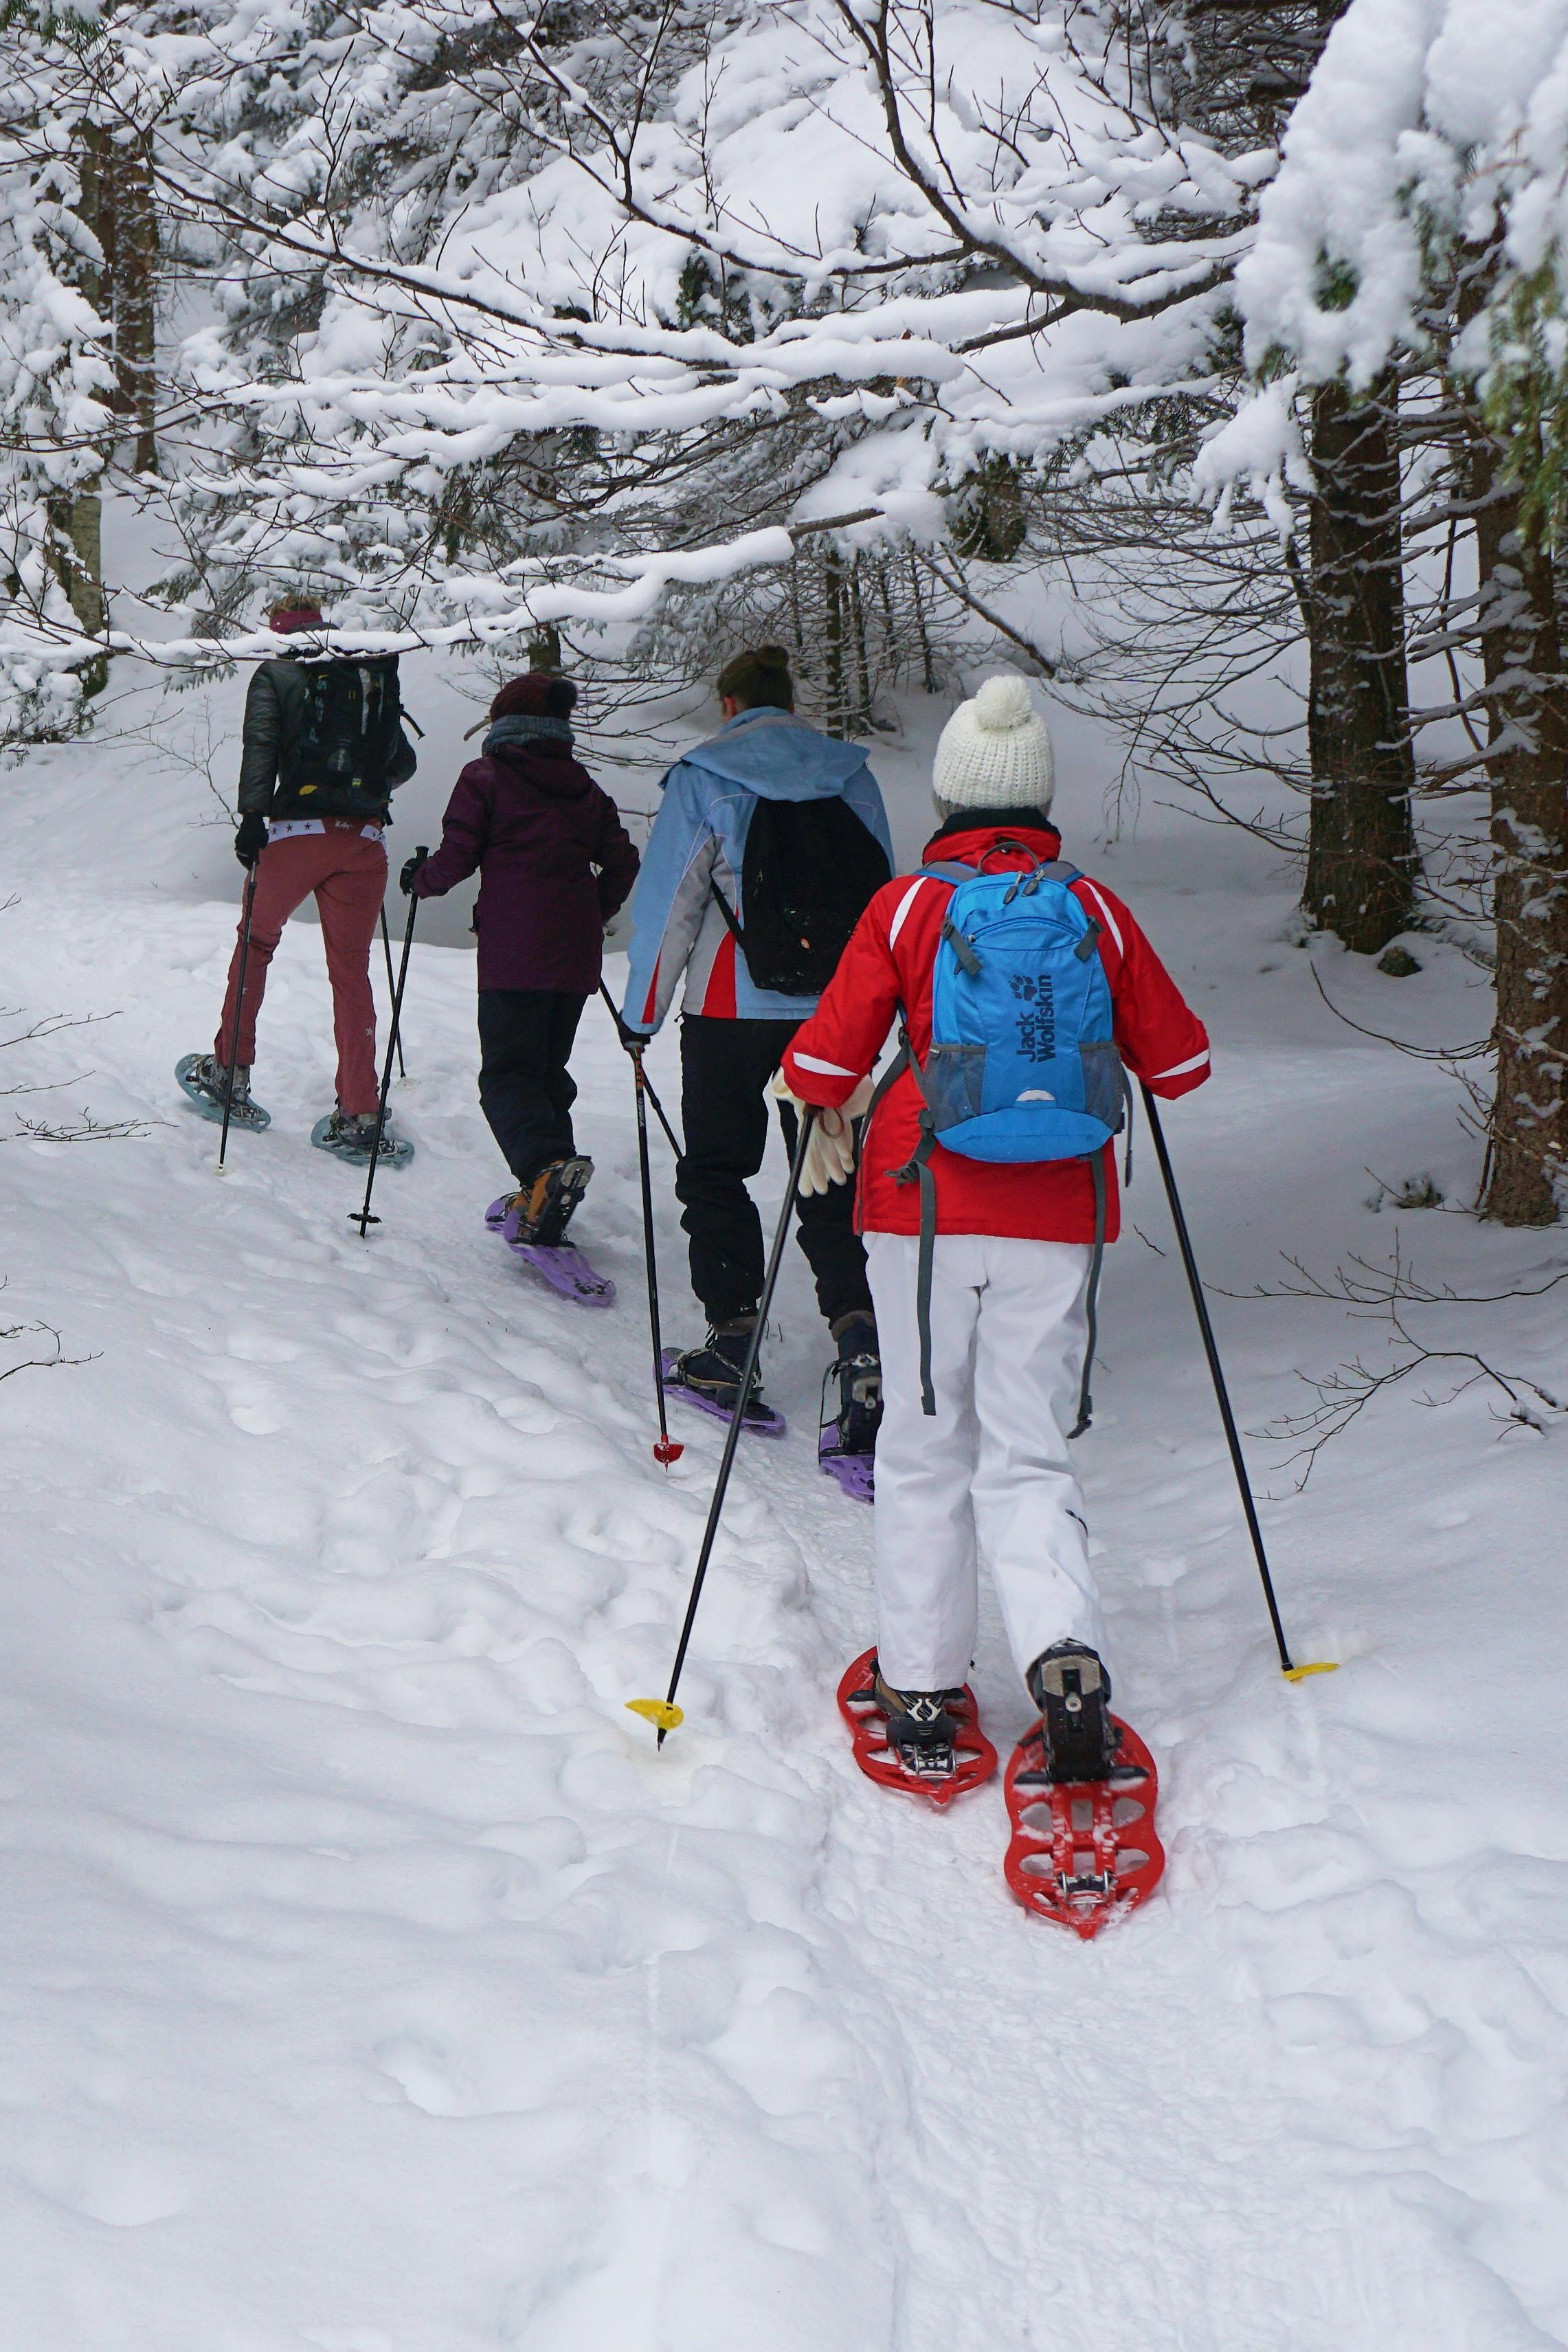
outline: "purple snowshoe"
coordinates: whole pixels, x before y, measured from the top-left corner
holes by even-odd
[[[542,1244],[512,1244],[514,1254],[542,1276],[558,1294],[584,1306],[607,1307],[616,1300],[615,1282],[597,1274],[583,1252],[573,1244],[550,1247]]]
[[[580,1248],[567,1243],[552,1246],[521,1242],[517,1238],[517,1211],[509,1212],[507,1195],[493,1202],[486,1213],[486,1226],[505,1239],[516,1256],[539,1274],[556,1293],[580,1305],[601,1307],[612,1306],[616,1297],[615,1282],[597,1274]]]
[[[728,1424],[733,1417],[733,1408],[686,1384],[679,1376],[679,1351],[667,1349],[661,1351],[667,1393]],[[784,1416],[755,1396],[746,1408],[742,1420],[742,1429],[760,1436],[781,1439],[788,1433]]]
[[[873,1503],[875,1445],[882,1412],[880,1364],[875,1320],[869,1313],[848,1313],[831,1327],[839,1352],[823,1380],[818,1452],[819,1467],[836,1480],[850,1499]],[[837,1411],[829,1414],[829,1391],[836,1380],[838,1384]]]
[[[833,1477],[849,1498],[869,1504],[874,1502],[874,1453],[847,1453],[839,1444],[837,1426],[830,1423],[819,1432],[819,1468]]]

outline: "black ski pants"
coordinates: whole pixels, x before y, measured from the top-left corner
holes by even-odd
[[[521,1188],[553,1160],[574,1154],[571,1110],[578,1090],[566,1067],[586,997],[578,992],[542,990],[481,989],[477,998],[481,1058],[479,1084],[481,1107],[497,1141]]]
[[[681,1023],[682,1118],[686,1150],[677,1168],[676,1188],[689,1237],[691,1286],[711,1322],[723,1321],[753,1311],[759,1305],[764,1273],[764,1246],[760,1217],[745,1185],[763,1165],[769,1129],[767,1088],[799,1024],[792,1020],[731,1019],[687,1014]],[[854,1230],[854,1185],[848,1182],[798,1201],[796,1234],[815,1276],[819,1309],[830,1322],[851,1311],[872,1311],[864,1244]],[[785,1147],[793,1154],[798,1127],[792,1107],[779,1104]]]

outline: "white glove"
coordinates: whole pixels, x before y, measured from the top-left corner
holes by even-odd
[[[852,1123],[868,1110],[874,1092],[874,1081],[869,1076],[859,1082],[844,1105],[837,1109],[816,1107],[798,1185],[799,1193],[807,1196],[826,1192],[831,1186],[845,1182],[855,1173],[855,1142]],[[771,1092],[781,1101],[793,1105],[801,1118],[811,1108],[792,1091],[782,1071],[773,1079]]]

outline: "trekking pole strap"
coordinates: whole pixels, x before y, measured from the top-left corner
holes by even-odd
[[[678,1160],[684,1157],[683,1147],[664,1110],[657,1094],[644,1069],[641,1080],[641,1091],[651,1107]],[[614,1000],[601,976],[597,992],[617,1025],[618,1035],[622,1025]],[[651,1036],[643,1043],[651,1043]]]

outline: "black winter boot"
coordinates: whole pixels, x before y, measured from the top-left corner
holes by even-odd
[[[713,1401],[727,1412],[732,1412],[740,1394],[740,1385],[757,1318],[754,1313],[713,1322],[703,1346],[677,1356],[670,1369],[671,1380]],[[748,1404],[761,1397],[760,1370],[753,1372]]]
[[[873,1454],[882,1413],[881,1374],[877,1328],[873,1315],[863,1308],[836,1318],[828,1327],[838,1354],[827,1375],[828,1382],[837,1378],[839,1385],[838,1409],[835,1417],[839,1452],[847,1455]]]
[[[1115,1763],[1116,1734],[1110,1716],[1110,1683],[1099,1654],[1080,1642],[1066,1641],[1053,1644],[1027,1669],[1027,1689],[1042,1714],[1045,1763],[1050,1780],[1068,1783],[1105,1780]]]
[[[898,1691],[885,1682],[878,1665],[873,1674],[872,1696],[887,1720],[889,1745],[904,1769],[921,1779],[948,1778],[957,1769],[954,1744],[958,1725],[947,1708],[959,1693],[947,1690],[927,1692]]]

